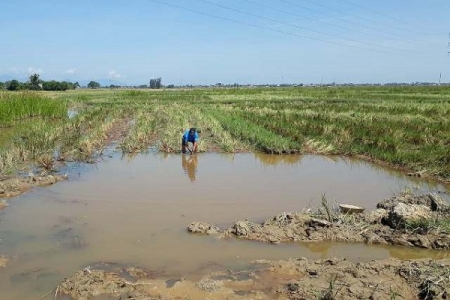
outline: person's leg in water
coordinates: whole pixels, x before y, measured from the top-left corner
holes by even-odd
[[[185,154],[187,153],[187,149],[186,148],[188,147],[188,143],[183,139],[182,140],[182,153]]]

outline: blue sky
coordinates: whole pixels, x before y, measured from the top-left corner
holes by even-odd
[[[450,49],[450,0],[440,0],[227,0],[82,0],[74,1],[48,0],[34,1],[0,1],[0,27],[2,38],[0,50],[0,79],[11,77],[22,79],[37,71],[44,80],[94,80],[105,79],[131,84],[147,84],[152,77],[162,77],[163,84],[190,84],[239,83],[243,84],[344,82],[372,83],[430,81],[437,82],[441,72],[443,81],[450,82],[450,57],[446,56]]]

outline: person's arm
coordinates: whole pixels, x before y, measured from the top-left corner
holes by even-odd
[[[193,152],[196,152],[198,144],[199,138],[199,136],[197,132],[195,132],[194,139],[193,148]]]

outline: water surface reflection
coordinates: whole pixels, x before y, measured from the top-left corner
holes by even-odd
[[[184,171],[188,176],[191,182],[194,182],[196,179],[197,167],[198,163],[198,159],[199,155],[195,154],[190,155],[184,154],[181,155],[182,163],[182,167]]]
[[[300,164],[303,157],[304,156],[298,155],[271,155],[260,153],[255,153],[254,155],[256,159],[260,161],[264,166],[276,166],[281,164],[292,165],[298,165]]]

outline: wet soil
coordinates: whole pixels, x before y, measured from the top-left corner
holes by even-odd
[[[214,138],[215,138],[214,135],[209,128],[204,129],[206,130],[202,130],[201,134],[200,132],[202,142],[205,142],[205,151],[208,152],[215,153],[219,153],[224,152],[222,148],[217,144],[215,143]]]
[[[262,223],[256,223],[246,220],[236,222],[232,227],[223,229],[211,224],[199,222],[193,222],[188,227],[188,232],[216,235],[222,238],[235,237],[243,239],[274,243],[289,242],[317,242],[321,241],[344,242],[362,242],[370,244],[397,245],[430,249],[450,249],[450,205],[435,194],[416,195],[405,193],[384,200],[377,205],[377,210],[366,213],[352,214],[347,214],[332,212],[326,205],[315,213],[308,211],[299,213],[295,212],[283,213],[269,219]]]
[[[189,278],[176,278],[136,268],[119,267],[113,264],[101,264],[97,267],[88,267],[61,282],[56,289],[57,295],[67,295],[76,300],[96,299],[103,295],[102,299],[235,299],[446,299],[450,294],[450,260],[433,261],[429,260],[402,261],[393,259],[363,263],[354,263],[339,258],[311,261],[304,258],[276,261],[259,260],[254,262],[246,270],[220,270]]]
[[[110,145],[111,144],[115,142],[119,142],[123,140],[126,136],[128,133],[131,126],[131,118],[125,118],[127,119],[120,120],[114,123],[110,130],[106,133],[106,138],[104,142],[104,146]]]
[[[5,267],[7,262],[8,262],[8,259],[5,257],[1,255],[0,256],[0,267]]]
[[[394,169],[405,174],[410,177],[425,178],[432,179],[442,183],[446,184],[450,183],[450,178],[445,178],[433,173],[426,169],[414,170],[410,168],[394,164],[378,159],[376,159],[371,156],[359,154],[357,155],[351,155],[350,157],[359,159],[364,160],[377,165],[386,167]],[[310,152],[314,154],[314,151]],[[319,154],[321,153],[316,153]]]
[[[57,182],[67,179],[67,176],[58,174],[46,174],[44,173],[39,175],[31,174],[27,176],[16,176],[6,177],[0,178],[0,198],[8,198],[17,196],[35,187],[52,185]],[[6,202],[0,202],[0,210],[6,206],[7,206]]]

